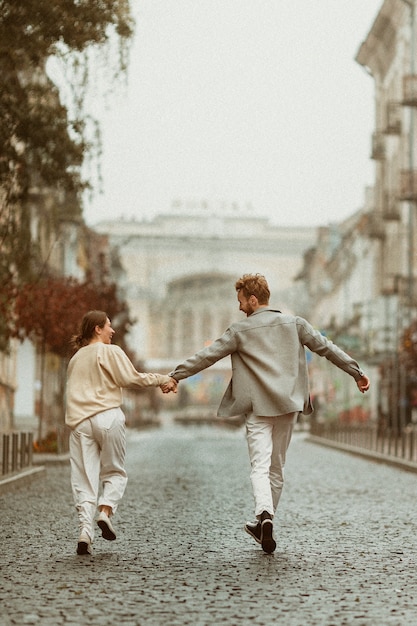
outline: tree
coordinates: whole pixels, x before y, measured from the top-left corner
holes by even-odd
[[[128,0],[0,0],[0,280],[0,300],[3,316],[3,344],[7,343],[7,334],[13,312],[13,304],[9,297],[21,280],[27,279],[35,253],[30,238],[30,208],[27,203],[30,187],[49,188],[60,194],[68,193],[77,200],[71,205],[75,213],[81,214],[81,194],[90,182],[82,179],[81,168],[88,154],[100,154],[97,124],[83,113],[83,100],[89,81],[89,54],[92,49],[108,47],[109,55],[103,55],[103,65],[110,69],[110,79],[116,76],[127,67],[128,44],[133,32],[133,23]],[[46,62],[52,57],[59,58],[66,69],[66,81],[70,88],[70,97],[66,104],[61,103],[57,88],[48,77],[45,70]],[[114,55],[114,41],[119,45]]]
[[[119,41],[119,52],[114,73],[127,67],[127,43],[133,32],[133,23],[128,0],[26,0],[20,3],[13,0],[0,0],[0,72],[2,87],[0,91],[0,187],[4,188],[9,196],[25,191],[29,169],[36,170],[46,184],[80,189],[80,166],[86,151],[90,147],[83,135],[87,124],[82,114],[82,96],[88,84],[88,56],[85,52],[93,46],[105,46],[115,39]],[[74,119],[69,121],[67,108],[59,104],[56,89],[46,77],[44,70],[46,61],[51,56],[59,57],[68,67],[68,76],[72,77],[73,109]]]
[[[408,374],[417,377],[417,322],[414,321],[405,329],[400,340],[399,351],[400,362],[401,362]]]

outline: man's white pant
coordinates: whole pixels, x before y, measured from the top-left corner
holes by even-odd
[[[94,536],[94,518],[97,506],[106,505],[111,507],[114,514],[124,493],[127,482],[127,476],[124,466],[126,450],[125,417],[120,407],[105,411],[83,421],[70,433],[70,445],[71,483],[75,505],[79,516],[80,530],[86,531],[92,540]],[[100,484],[102,488],[102,494],[99,499]]]
[[[298,412],[284,415],[269,417],[256,416],[252,413],[246,416],[246,431],[249,454],[252,469],[250,475],[255,503],[255,514],[258,518],[264,510],[274,516],[282,491],[284,480],[284,469],[286,454],[297,418]]]

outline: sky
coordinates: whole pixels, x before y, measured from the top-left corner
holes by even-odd
[[[174,203],[205,203],[211,213],[231,203],[270,219],[279,226],[316,226],[344,220],[364,205],[365,188],[373,182],[374,165],[370,158],[371,136],[374,129],[374,81],[355,60],[360,44],[366,37],[384,0],[131,0],[137,27],[131,54],[127,86],[105,100],[97,96],[89,108],[101,123],[103,142],[102,170],[103,191],[85,199],[84,215],[89,226],[108,219],[148,219],[170,211]]]

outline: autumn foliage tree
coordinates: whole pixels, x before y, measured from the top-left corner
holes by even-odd
[[[83,283],[71,277],[50,277],[35,283],[28,283],[21,288],[16,298],[15,313],[15,326],[14,335],[22,339],[27,337],[42,345],[49,351],[63,358],[69,357],[71,353],[70,344],[71,337],[78,332],[82,316],[89,310],[94,309],[105,310],[111,318],[116,320],[117,327],[117,318],[123,316],[124,324],[118,333],[120,341],[127,331],[128,317],[127,304],[118,300],[115,283],[98,285],[89,282]]]
[[[403,333],[399,348],[400,361],[405,368],[408,374],[417,378],[417,322],[413,321],[410,325]]]

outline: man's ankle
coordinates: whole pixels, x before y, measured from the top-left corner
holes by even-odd
[[[112,514],[112,507],[111,507],[107,505],[102,505],[99,507],[99,511],[102,512],[104,512],[109,518]]]
[[[261,522],[262,522],[266,519],[272,520],[273,516],[268,512],[265,509],[261,514],[259,520]]]

